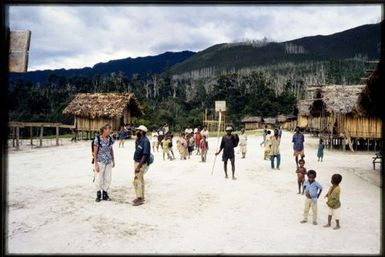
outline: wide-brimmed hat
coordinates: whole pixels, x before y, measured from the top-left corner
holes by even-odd
[[[139,125],[141,126],[137,127],[137,130],[140,130],[146,132],[149,130],[143,125]]]
[[[234,129],[230,126],[226,127],[225,131],[232,131]]]

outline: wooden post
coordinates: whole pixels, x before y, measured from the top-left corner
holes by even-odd
[[[30,145],[33,146],[33,127],[30,127]]]
[[[12,130],[12,146],[15,147],[15,127],[13,127]]]
[[[16,150],[19,150],[19,145],[20,147],[19,140],[19,128],[17,125],[16,130]]]
[[[59,127],[56,127],[56,145],[59,146]]]
[[[369,137],[367,140],[367,151],[371,150],[369,149],[370,147],[369,148],[370,144]]]
[[[221,121],[221,113],[223,112],[219,111],[218,129],[217,132],[217,142],[216,151],[218,151],[220,131]],[[212,168],[211,175],[213,175],[213,173],[215,165],[217,155],[215,155],[213,164]]]
[[[39,144],[41,148],[43,145],[43,134],[44,128],[42,125],[40,128],[40,143]]]

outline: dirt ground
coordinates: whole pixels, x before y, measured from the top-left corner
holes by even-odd
[[[135,197],[132,181],[134,141],[128,139],[124,148],[114,147],[117,165],[114,169],[110,194],[112,201],[96,203],[90,153],[90,142],[66,143],[62,146],[37,149],[26,149],[16,152],[11,150],[8,157],[8,216],[7,253],[243,253],[308,254],[337,253],[378,254],[380,250],[381,230],[381,172],[372,170],[371,158],[374,153],[366,152],[355,153],[325,150],[324,163],[317,162],[316,155],[317,139],[306,135],[306,168],[317,170],[317,180],[325,187],[318,203],[318,225],[300,224],[304,205],[304,196],[297,194],[295,163],[292,155],[291,132],[284,132],[281,144],[281,170],[271,170],[269,161],[263,161],[263,148],[259,146],[262,136],[249,136],[247,158],[242,159],[236,154],[236,175],[238,180],[224,180],[221,158],[217,159],[214,174],[210,175],[213,164],[216,138],[209,138],[208,163],[201,163],[195,154],[190,160],[180,161],[178,153],[175,161],[163,161],[160,152],[155,152],[155,161],[145,176],[146,186],[146,204],[135,208],[130,203]],[[330,178],[333,173],[340,173],[343,177],[341,185],[341,230],[336,230],[321,227],[327,222],[327,208],[324,197],[330,185]]]

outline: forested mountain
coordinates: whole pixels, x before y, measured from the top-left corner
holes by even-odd
[[[77,76],[81,76],[91,78],[96,75],[107,75],[113,72],[120,72],[124,74],[129,78],[131,78],[133,74],[143,75],[147,74],[160,73],[177,63],[181,62],[190,57],[195,53],[191,51],[183,51],[179,52],[166,52],[160,55],[143,57],[119,59],[117,60],[112,60],[108,62],[95,64],[92,68],[88,67],[77,69],[61,69],[53,70],[33,71],[25,73],[10,73],[10,81],[13,82],[18,79],[22,79],[30,81],[33,83],[42,83],[46,81],[50,75],[54,75],[58,77],[64,77],[69,78]]]
[[[190,58],[173,66],[171,70],[174,74],[179,74],[207,68],[213,69],[216,73],[224,71],[237,70],[243,68],[278,64],[284,62],[292,62],[296,63],[308,61],[325,61],[333,59],[340,59],[353,58],[356,56],[366,56],[370,59],[378,59],[380,54],[381,30],[381,26],[379,22],[378,24],[365,25],[330,35],[322,36],[312,36],[284,42],[269,42],[266,40],[235,43],[227,43],[215,45],[199,52]]]

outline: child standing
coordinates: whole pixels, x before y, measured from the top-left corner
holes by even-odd
[[[301,187],[302,189],[302,194],[304,194],[304,188],[305,176],[307,173],[305,166],[304,168],[305,161],[302,159],[300,159],[299,162],[299,166],[296,171],[298,180],[298,194],[301,194]]]
[[[188,140],[187,145],[188,143],[188,157],[190,160],[190,157],[194,149],[195,140],[194,138],[194,134],[192,133],[190,133],[187,140]]]
[[[271,146],[270,141],[271,143],[270,137],[271,136],[269,136],[271,132],[269,131],[271,130],[267,130],[266,135],[267,135],[266,138],[265,137],[263,144],[264,142],[264,160],[270,160],[270,150]]]
[[[199,145],[201,150],[201,154],[202,162],[206,162],[208,147],[208,143],[206,139],[206,137],[207,136],[203,135]]]
[[[242,158],[245,158],[247,150],[247,136],[245,132],[245,130],[243,127],[241,130],[239,146],[240,146],[240,150],[242,154]]]
[[[197,149],[196,153],[197,155],[201,154],[200,151],[200,143],[202,139],[202,136],[199,128],[198,128],[195,134],[195,144]]]
[[[304,184],[305,192],[306,200],[305,198],[304,219],[300,222],[302,223],[306,223],[307,221],[310,208],[312,208],[313,220],[313,225],[317,225],[317,201],[322,191],[322,187],[316,180],[315,182],[316,175],[316,171],[312,170],[309,170],[307,174],[308,178],[308,179]]]
[[[326,198],[327,196],[327,205],[329,208],[328,219],[328,223],[323,227],[331,227],[331,222],[333,216],[336,222],[336,227],[333,228],[336,229],[340,229],[339,216],[339,210],[341,205],[340,200],[340,189],[339,185],[342,180],[342,176],[339,174],[334,174],[331,179],[331,182],[332,186],[329,190],[325,197]]]
[[[170,140],[168,136],[165,136],[161,142],[162,147],[163,151],[163,160],[165,160],[165,155],[167,154],[168,159],[172,160],[172,158],[169,151],[170,144]]]
[[[169,151],[171,152],[173,160],[174,158],[175,160],[175,156],[173,150],[173,134],[169,132],[168,131],[169,137],[169,142],[170,140],[169,147]]]
[[[180,154],[180,158],[181,160],[185,160],[187,155],[187,142],[185,138],[185,134],[183,133],[181,133],[180,136],[177,141],[177,148]]]
[[[321,162],[323,161],[324,152],[324,148],[323,139],[320,139],[318,146],[317,157],[318,157],[318,161],[322,161]]]

